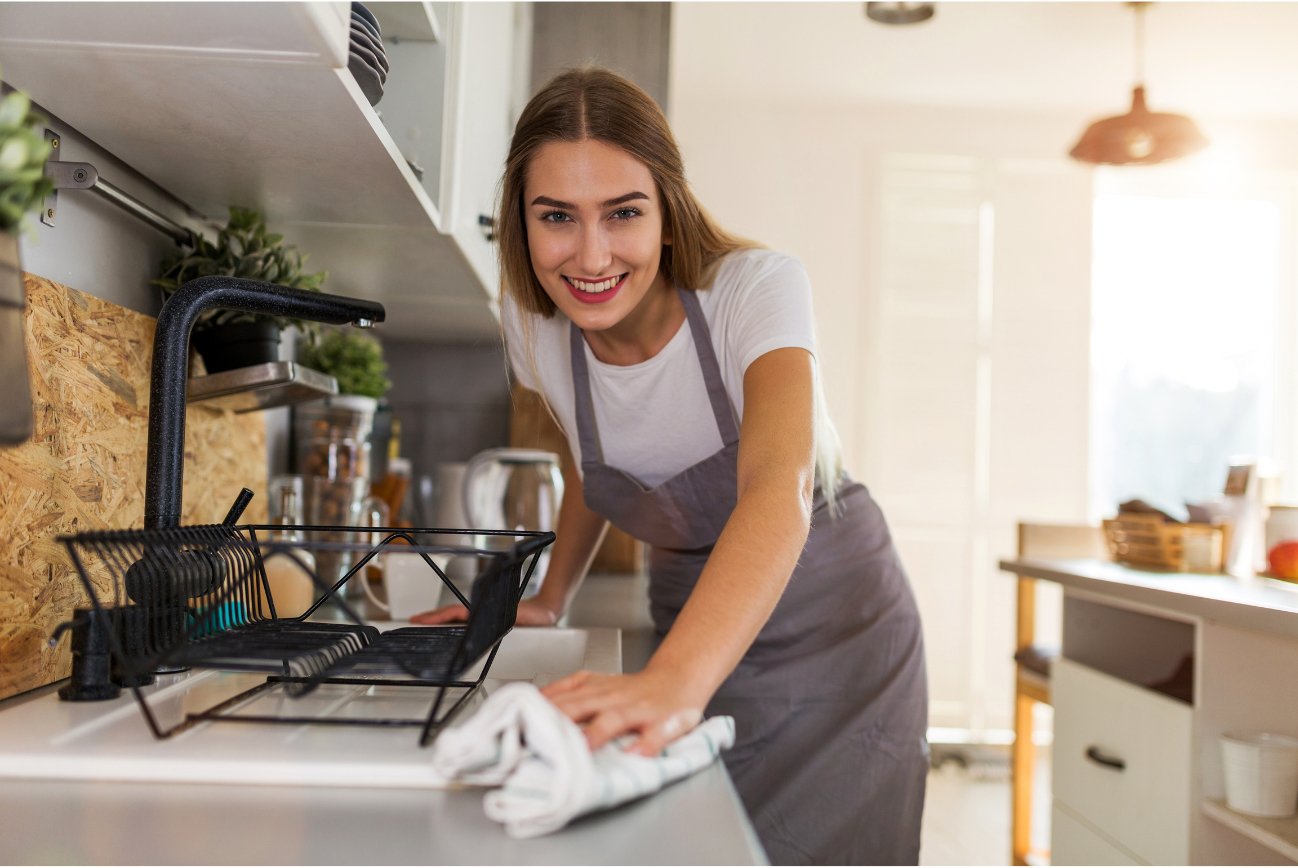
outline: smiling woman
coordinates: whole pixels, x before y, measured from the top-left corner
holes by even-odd
[[[555,706],[582,725],[592,748],[625,735],[632,751],[652,756],[707,715],[733,716],[738,740],[724,760],[773,864],[915,864],[928,760],[925,739],[927,703],[922,638],[914,599],[882,515],[864,487],[841,473],[837,438],[820,400],[809,280],[799,261],[731,235],[712,222],[687,185],[678,147],[659,108],[641,89],[608,71],[589,68],[560,75],[532,99],[517,124],[506,168],[501,205],[502,319],[510,361],[521,383],[543,395],[568,439],[565,491],[550,565],[538,595],[518,606],[518,623],[553,624],[567,611],[609,522],[651,546],[649,597],[660,645],[643,671],[617,677],[580,671],[545,688]],[[462,618],[464,609],[450,608],[415,617],[426,624]]]

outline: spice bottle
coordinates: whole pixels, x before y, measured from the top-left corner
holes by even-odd
[[[300,545],[303,541],[301,531],[296,527],[302,524],[303,480],[300,476],[281,476],[274,479],[271,484],[272,523],[282,528],[271,532],[266,543],[262,543],[261,550],[269,594],[269,601],[262,599],[262,617],[269,617],[272,601],[275,616],[282,619],[299,617],[314,603],[318,592],[312,577],[316,566],[313,554]]]

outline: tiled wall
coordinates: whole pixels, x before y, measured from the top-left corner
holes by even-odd
[[[510,402],[503,351],[497,341],[469,344],[433,344],[387,340],[383,343],[393,385],[387,400],[402,426],[402,454],[412,459],[414,475],[433,474],[439,462],[466,461],[480,450],[508,445]]]

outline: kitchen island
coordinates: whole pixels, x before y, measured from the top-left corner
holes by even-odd
[[[1052,860],[1054,864],[1298,864],[1298,819],[1260,820],[1227,808],[1219,737],[1226,732],[1263,731],[1298,735],[1298,586],[1260,576],[1237,577],[1142,570],[1095,559],[1023,559],[1000,562],[1008,573],[1060,583],[1064,590],[1062,658],[1052,667],[1050,680],[1054,710]]]
[[[196,783],[165,761],[151,771],[138,771],[139,761],[124,762],[122,773],[105,774],[114,759],[99,740],[66,738],[69,731],[85,731],[85,725],[33,734],[36,715],[90,715],[87,704],[51,703],[55,684],[0,703],[0,725],[25,720],[20,737],[36,746],[57,742],[45,775],[13,773],[21,752],[0,744],[0,805],[0,854],[8,864],[646,864],[765,864],[765,858],[722,763],[718,763],[647,798],[575,822],[557,833],[537,839],[514,840],[482,812],[483,789],[438,790],[408,784],[386,787],[348,784],[345,761],[336,761],[312,783]],[[182,757],[184,742],[203,733],[194,730],[164,742],[123,742],[123,751],[174,753],[176,763],[215,780],[223,774],[192,751]],[[615,629],[576,631],[587,635],[586,663],[612,670],[620,664],[620,643]],[[104,725],[105,732],[129,723],[146,731],[128,694],[95,707],[124,709],[119,724]],[[302,742],[329,737],[317,734],[328,727],[306,727],[302,739],[286,739],[272,748],[302,758]],[[76,771],[81,760],[98,770],[98,781]],[[409,730],[412,765],[427,756],[413,745],[414,733]],[[505,645],[499,663],[509,666]],[[215,724],[240,730],[243,724]]]

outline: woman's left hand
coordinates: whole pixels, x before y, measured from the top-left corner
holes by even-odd
[[[691,697],[678,678],[649,669],[642,672],[624,675],[610,675],[581,671],[549,684],[542,691],[563,713],[583,727],[589,746],[593,751],[625,733],[639,736],[626,750],[645,756],[655,756],[670,742],[690,731],[701,721],[707,697]]]

